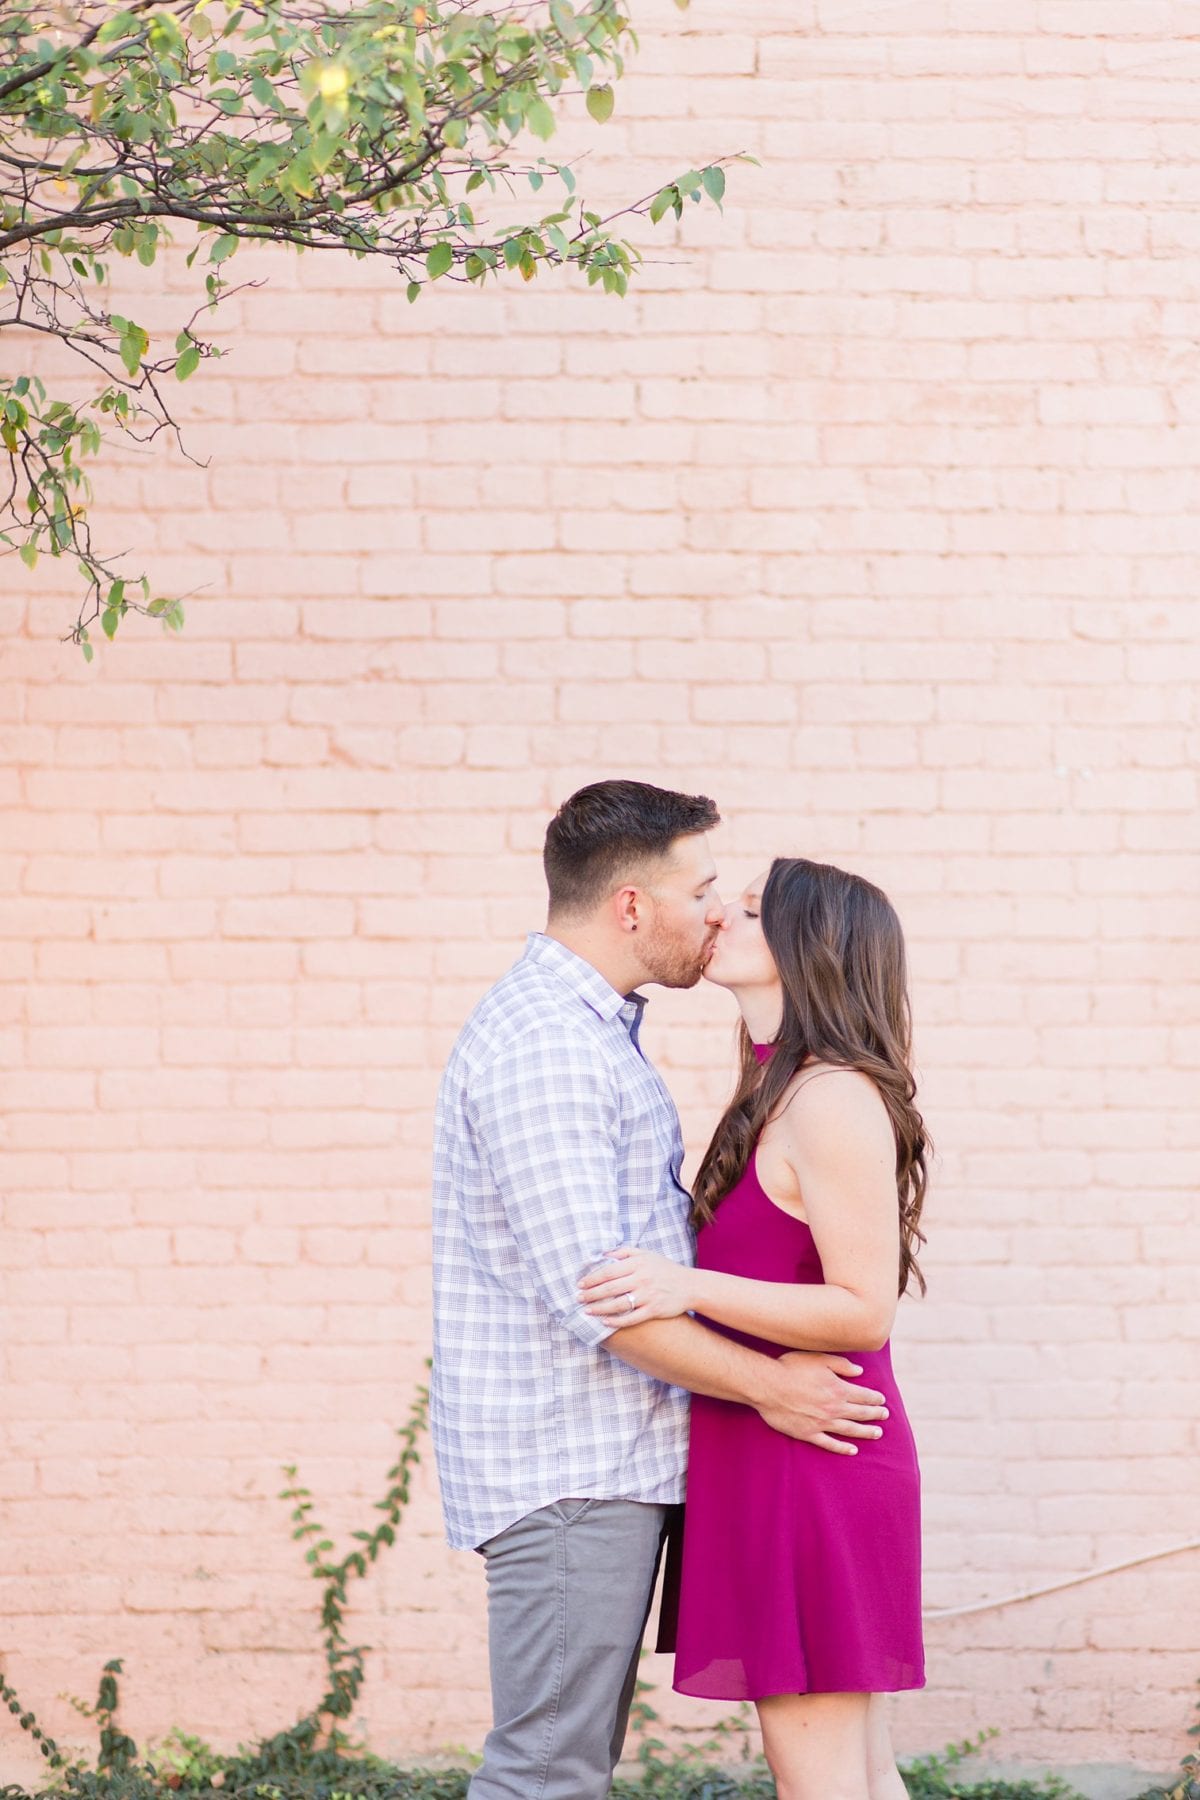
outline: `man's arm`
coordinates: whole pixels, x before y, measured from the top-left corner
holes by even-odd
[[[853,1367],[842,1358],[800,1354],[776,1360],[738,1345],[689,1319],[661,1319],[615,1333],[612,1324],[589,1316],[577,1293],[580,1274],[620,1237],[616,1144],[618,1125],[613,1097],[586,1050],[571,1034],[529,1033],[473,1080],[469,1105],[472,1127],[485,1154],[525,1271],[549,1311],[578,1339],[617,1354],[630,1365],[673,1385],[756,1406],[772,1427],[845,1454],[855,1452],[828,1432],[861,1438],[880,1435],[867,1421],[885,1417],[882,1394],[853,1387],[834,1371]]]
[[[531,1028],[471,1079],[466,1110],[475,1139],[486,1161],[519,1258],[510,1275],[515,1281],[531,1283],[548,1311],[574,1337],[594,1347],[606,1341],[614,1328],[607,1322],[589,1317],[577,1294],[580,1273],[599,1258],[605,1243],[619,1238],[621,1227],[618,1191],[618,1110],[610,1083],[587,1044],[567,1030]]]
[[[878,1439],[887,1414],[884,1394],[854,1384],[843,1377],[862,1373],[860,1368],[841,1356],[799,1352],[775,1359],[731,1340],[687,1317],[654,1320],[618,1331],[602,1347],[644,1373],[693,1392],[753,1406],[774,1430],[843,1455],[858,1454],[855,1445],[845,1439]]]

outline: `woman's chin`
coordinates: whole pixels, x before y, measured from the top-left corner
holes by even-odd
[[[719,967],[714,968],[714,959],[710,959],[702,971],[702,979],[709,984],[724,988],[728,986]]]

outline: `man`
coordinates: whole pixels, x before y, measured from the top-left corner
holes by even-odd
[[[707,833],[720,822],[714,802],[630,781],[603,781],[578,791],[552,819],[544,843],[550,909],[545,933],[531,933],[524,957],[484,996],[458,1038],[439,1090],[435,1158],[435,1328],[432,1425],[449,1541],[485,1557],[494,1720],[470,1800],[603,1800],[620,1754],[669,1506],[683,1499],[689,1390],[755,1406],[774,1428],[834,1450],[843,1438],[877,1436],[883,1396],[841,1378],[858,1370],[844,1358],[796,1352],[774,1360],[685,1318],[654,1321],[616,1333],[584,1313],[575,1297],[578,1277],[618,1242],[652,1248],[678,1261],[693,1257],[678,1117],[663,1083],[638,1046],[643,981],[687,989],[698,982],[723,917]]]

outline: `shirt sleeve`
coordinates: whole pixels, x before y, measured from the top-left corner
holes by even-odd
[[[564,1035],[530,1035],[511,1045],[471,1082],[468,1107],[478,1144],[490,1168],[497,1194],[524,1265],[548,1311],[579,1340],[596,1346],[612,1335],[612,1327],[587,1315],[576,1299],[577,1282],[586,1269],[621,1240],[618,1155],[619,1115],[608,1073],[583,1044]]]

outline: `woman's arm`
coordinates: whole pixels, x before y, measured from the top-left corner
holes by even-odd
[[[777,1122],[772,1141],[794,1172],[824,1271],[824,1284],[768,1282],[680,1266],[636,1248],[611,1252],[618,1265],[612,1272],[596,1271],[580,1285],[593,1315],[618,1328],[691,1310],[735,1329],[793,1348],[835,1351],[879,1349],[888,1339],[896,1307],[899,1258],[899,1224],[895,1171],[895,1141],[887,1110],[871,1079],[853,1070],[804,1084]]]

